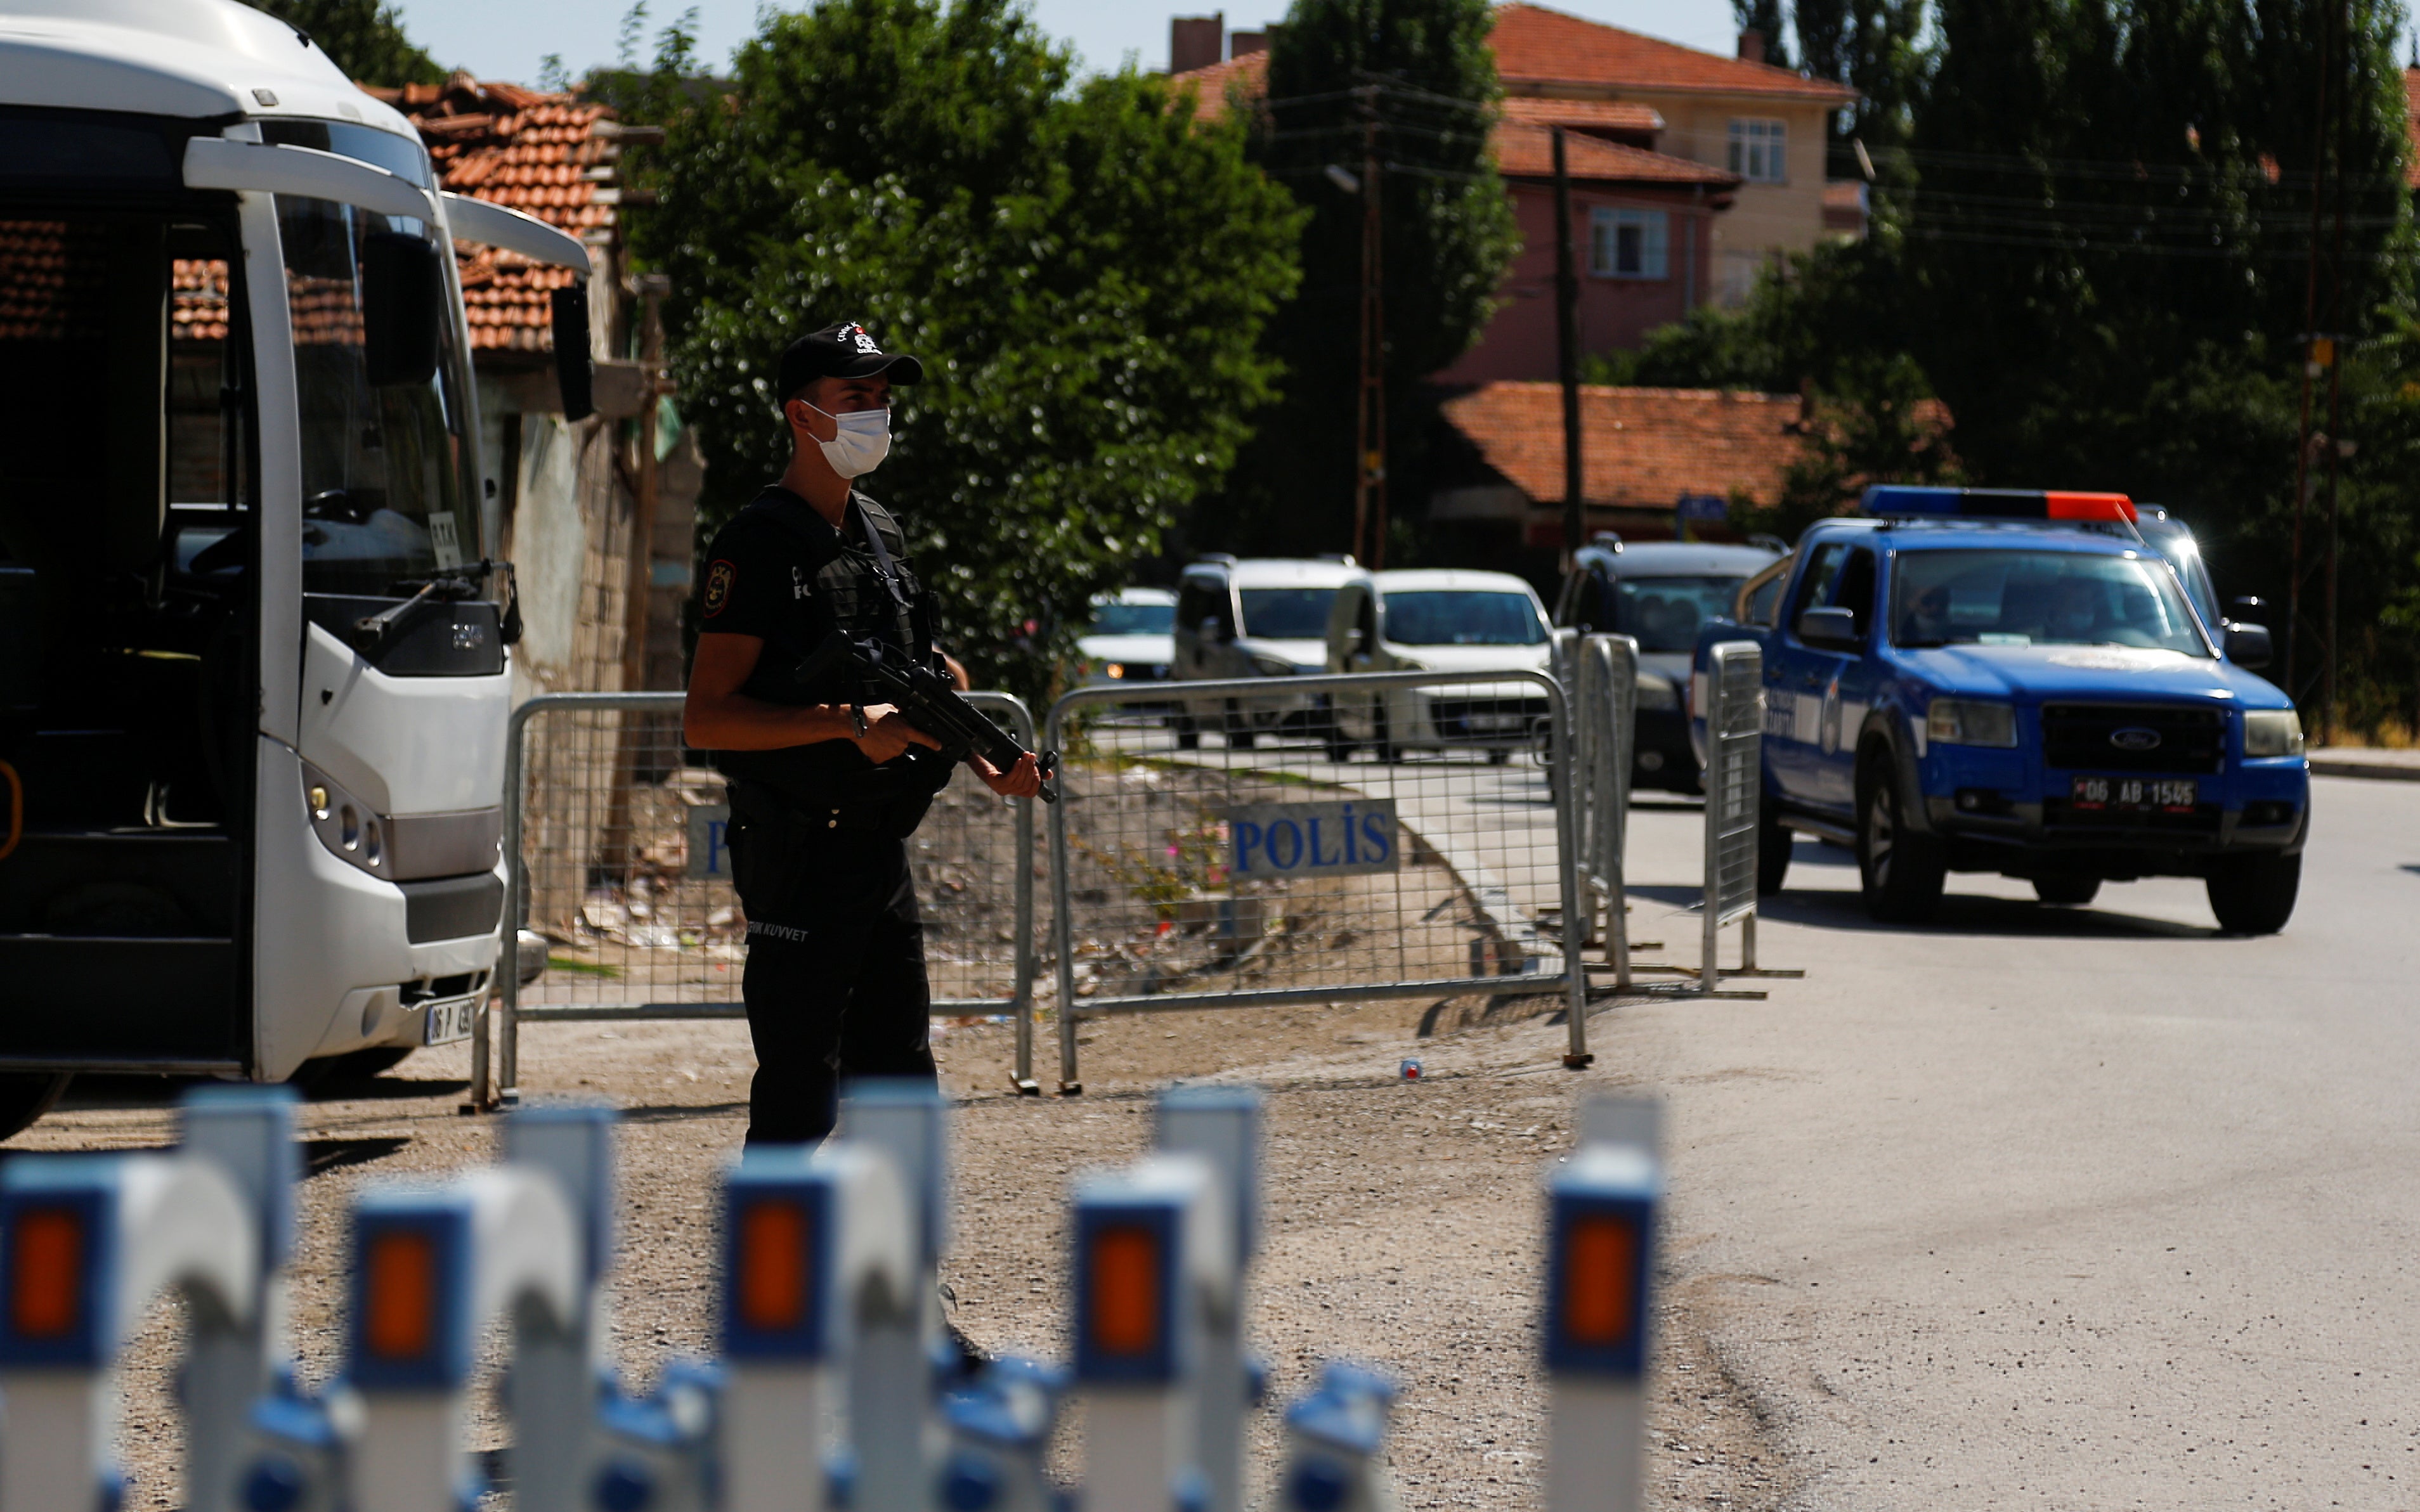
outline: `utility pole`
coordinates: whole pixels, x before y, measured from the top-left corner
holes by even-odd
[[[2341,455],[2341,404],[2343,241],[2345,224],[2343,171],[2344,94],[2335,74],[2348,58],[2346,0],[2328,0],[2314,122],[2305,295],[2304,360],[2301,395],[2283,686],[2300,705],[2314,683],[2319,697],[2319,744],[2333,739],[2335,714],[2337,504]],[[2322,448],[2327,455],[2326,543],[2319,563],[2307,561],[2306,528],[2315,486],[2314,466]],[[2314,574],[2322,577],[2318,631],[2319,666],[2316,678],[2304,675],[2305,591]],[[2337,199],[2334,243],[2326,261],[2326,301],[2320,302],[2323,214],[2331,186]],[[2315,435],[2313,424],[2314,382],[2324,373],[2328,380],[2327,432]]]
[[[1372,570],[1383,569],[1388,523],[1386,486],[1385,344],[1379,139],[1378,85],[1367,85],[1356,89],[1363,116],[1364,160],[1360,184],[1363,211],[1361,274],[1359,375],[1357,407],[1356,490],[1354,548]]]
[[[1571,203],[1564,128],[1559,125],[1551,128],[1555,192],[1556,289],[1558,322],[1558,363],[1561,394],[1564,467],[1563,531],[1564,542],[1563,567],[1568,572],[1585,540],[1584,468],[1579,389],[1577,317],[1578,290],[1573,256]]]

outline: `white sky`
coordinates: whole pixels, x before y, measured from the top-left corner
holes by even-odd
[[[559,53],[575,77],[591,65],[613,61],[628,0],[396,0],[409,34],[443,67],[466,67],[482,77],[534,83],[546,54]],[[1029,0],[1041,27],[1073,41],[1088,67],[1110,69],[1131,53],[1146,69],[1167,66],[1170,15],[1207,13],[1221,2],[1151,5],[1147,0]],[[1555,0],[1558,8],[1715,52],[1731,53],[1736,40],[1729,0]],[[719,69],[735,47],[752,32],[759,0],[693,0],[699,13],[704,54]],[[1226,0],[1229,27],[1243,30],[1283,16],[1285,0]],[[652,34],[690,7],[690,0],[649,0],[648,39],[641,60],[652,54]]]

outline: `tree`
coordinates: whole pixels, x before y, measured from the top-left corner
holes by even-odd
[[[1347,548],[1355,486],[1363,200],[1331,180],[1330,164],[1361,175],[1367,120],[1375,116],[1380,153],[1389,487],[1398,498],[1419,496],[1418,450],[1429,405],[1421,383],[1467,349],[1484,330],[1518,240],[1508,196],[1494,163],[1489,132],[1499,90],[1488,39],[1492,23],[1487,0],[1295,0],[1271,47],[1266,100],[1252,144],[1256,160],[1311,209],[1300,235],[1301,289],[1266,332],[1263,354],[1284,366],[1285,403],[1257,417],[1258,433],[1230,491],[1196,517],[1197,544],[1285,552],[1332,551]]]
[[[1158,80],[1129,71],[1071,83],[1071,63],[1010,0],[828,0],[802,13],[768,12],[722,91],[657,90],[671,113],[667,141],[633,164],[660,205],[633,219],[634,248],[670,279],[671,364],[710,461],[706,509],[709,529],[779,470],[790,445],[772,386],[776,357],[789,338],[837,318],[862,320],[887,348],[922,357],[927,380],[900,393],[894,450],[869,489],[900,508],[955,647],[983,680],[1040,691],[1048,667],[1015,650],[1036,621],[1050,646],[1073,637],[1092,594],[1120,585],[1198,493],[1218,483],[1247,434],[1245,416],[1270,398],[1276,365],[1257,349],[1263,325],[1294,286],[1296,217],[1285,194],[1246,162],[1242,121],[1205,125]]]
[[[378,0],[247,0],[251,4],[304,33],[350,78],[360,83],[388,85],[442,83],[447,73],[405,35],[398,7],[379,5]]]
[[[1865,168],[1845,147],[1852,137],[1863,142],[1878,170],[1900,165],[1890,154],[1905,145],[1912,110],[1931,61],[1923,40],[1927,0],[1796,0],[1792,9],[1802,66],[1810,76],[1844,84],[1859,92],[1859,102],[1833,115],[1827,177],[1859,177]]]

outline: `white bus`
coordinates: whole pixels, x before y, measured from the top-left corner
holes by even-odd
[[[296,29],[232,0],[5,0],[0,16],[0,1134],[31,1123],[78,1071],[149,1072],[274,1081],[339,1057],[368,1070],[468,1033],[499,958],[504,891],[499,847],[512,609],[489,499],[452,240],[480,241],[587,272],[585,249],[540,222],[440,192],[412,125],[354,85]],[[588,366],[584,294],[575,279],[555,311],[566,408],[584,413]]]

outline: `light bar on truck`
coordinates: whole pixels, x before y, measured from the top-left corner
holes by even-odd
[[[1861,502],[1862,514],[1882,518],[1958,518],[2121,523],[2133,526],[2138,514],[2130,497],[2120,494],[1878,485],[1866,488]]]

